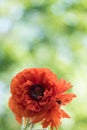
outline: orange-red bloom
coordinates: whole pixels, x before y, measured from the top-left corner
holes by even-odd
[[[46,68],[33,68],[29,69],[26,69],[19,73],[12,79],[11,86],[11,93],[12,95],[9,100],[9,105],[11,109],[14,113],[18,122],[21,123],[22,123],[22,117],[29,118],[33,124],[39,122],[41,122],[44,129],[45,128],[49,126],[51,127],[51,130],[53,130],[53,128],[57,128],[55,129],[58,130],[58,127],[61,123],[60,119],[63,118],[69,118],[70,116],[61,109],[61,105],[65,105],[71,101],[77,95],[73,94],[67,94],[65,93],[68,89],[72,87],[72,85],[66,81],[62,79],[57,79],[56,75]]]

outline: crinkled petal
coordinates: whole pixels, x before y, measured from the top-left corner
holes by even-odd
[[[46,110],[43,109],[38,113],[31,119],[32,121],[32,123],[36,123],[41,121],[45,118],[47,113],[46,114]]]
[[[65,111],[61,109],[62,118],[70,118],[70,117]]]
[[[57,101],[61,101],[61,105],[65,105],[71,101],[72,99],[76,97],[76,95],[74,94],[61,94],[57,97]]]
[[[19,114],[19,116],[17,115],[15,116],[17,121],[18,121],[19,124],[22,124],[22,118]]]
[[[60,109],[56,103],[55,106],[50,110],[48,110],[44,120],[43,119],[42,124],[43,128],[45,128],[49,126],[50,124],[51,130],[53,130],[55,127],[56,129],[57,130],[58,130],[58,128],[61,123],[60,119],[61,119],[62,116],[61,113]]]
[[[71,83],[67,82],[66,80],[60,79],[57,84],[58,88],[58,93],[62,93],[68,90],[68,89],[72,87]]]

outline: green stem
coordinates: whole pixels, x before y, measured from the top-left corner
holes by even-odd
[[[29,119],[28,118],[26,122],[25,123],[25,118],[23,118],[22,121],[22,125],[21,130],[32,130],[34,126],[35,125],[31,123]],[[34,129],[37,130],[49,130],[46,128],[40,128],[38,129]]]
[[[23,117],[23,120],[21,130],[27,130],[28,127],[30,129],[28,130],[32,130],[33,126],[34,126],[29,120],[29,118],[26,123],[26,125]]]

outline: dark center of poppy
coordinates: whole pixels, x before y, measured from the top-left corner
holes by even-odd
[[[44,91],[43,87],[41,85],[37,84],[36,85],[32,85],[30,89],[30,93],[29,93],[31,98],[35,99],[33,100],[38,100],[42,99]]]
[[[60,106],[62,102],[63,101],[59,100],[57,102]]]

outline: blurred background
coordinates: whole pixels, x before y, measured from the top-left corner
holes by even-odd
[[[17,73],[25,68],[36,67],[46,67],[51,69],[55,73],[56,73],[59,78],[63,78],[72,83],[74,87],[72,88],[71,92],[77,94],[77,99],[74,99],[68,106],[64,107],[67,112],[71,115],[72,119],[62,119],[63,123],[59,130],[87,130],[87,100],[86,102],[87,94],[87,0],[0,0],[0,130],[20,130],[20,125],[17,123],[13,114],[10,110],[8,106],[8,101],[10,94],[10,83],[13,76]]]

